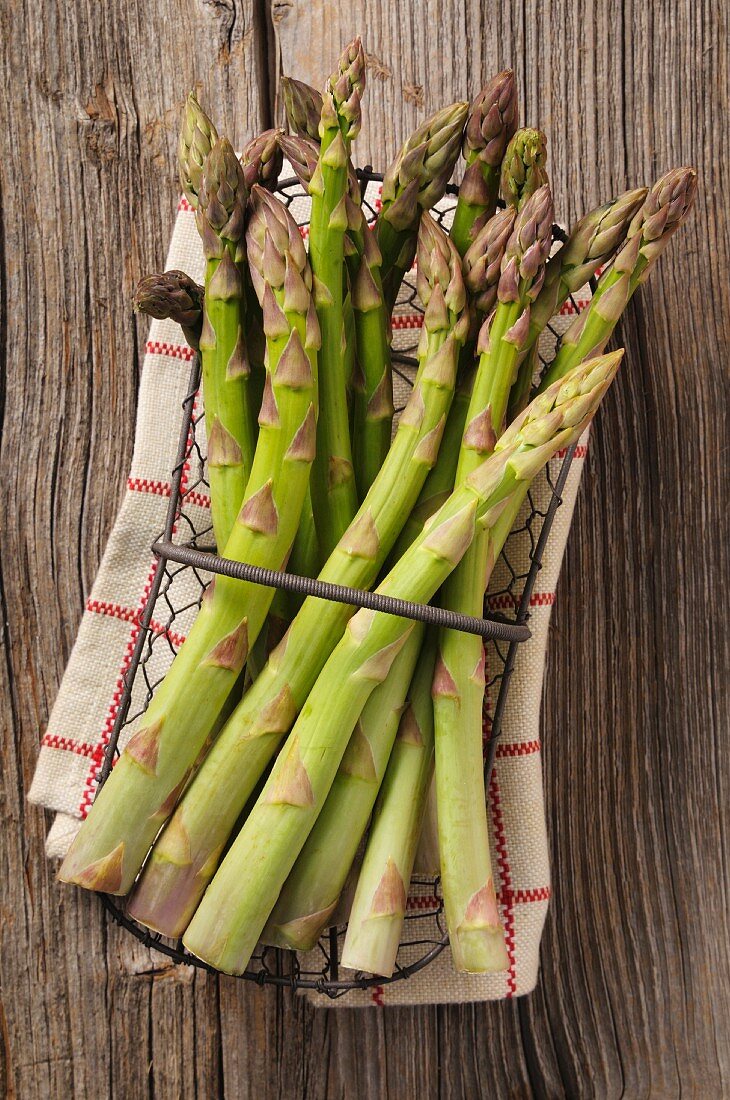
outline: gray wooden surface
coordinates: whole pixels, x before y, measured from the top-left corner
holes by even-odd
[[[730,1094],[727,810],[730,787],[728,732],[727,367],[730,339],[727,281],[730,268],[727,7],[700,0],[553,1],[363,0],[153,0],[143,3],[46,2],[0,6],[2,249],[0,408],[2,412],[2,792],[0,946],[0,1092],[13,1097],[286,1097],[719,1097]],[[699,166],[702,185],[695,216],[620,325],[628,362],[599,419],[555,610],[545,700],[546,775],[555,893],[544,941],[541,986],[528,1000],[491,1006],[319,1012],[288,996],[177,969],[108,926],[95,899],[55,887],[41,848],[48,821],[25,801],[41,735],[122,490],[130,457],[143,323],[135,330],[128,304],[135,279],[162,264],[175,207],[174,147],[179,105],[192,85],[238,144],[275,117],[277,75],[284,70],[321,83],[341,44],[362,29],[371,59],[368,117],[357,159],[381,165],[426,111],[473,93],[496,68],[514,65],[522,88],[523,118],[547,130],[558,212],[566,222],[600,199],[682,162]]]

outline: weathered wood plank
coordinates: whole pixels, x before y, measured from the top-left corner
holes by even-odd
[[[714,200],[730,168],[721,105],[730,99],[722,13],[711,5],[568,2],[542,5],[354,0],[345,8],[325,0],[272,0],[275,46],[257,2],[91,6],[78,0],[66,6],[14,10],[0,13],[0,65],[13,94],[0,102],[2,132],[13,136],[0,163],[2,198],[2,476],[11,505],[3,537],[2,791],[0,969],[3,997],[1,1084],[5,1094],[23,1097],[324,1096],[721,1096],[728,1088],[729,977],[725,844],[730,769],[720,741],[728,723],[723,589],[729,550],[722,537],[730,312],[716,291],[730,265],[727,205]],[[174,145],[178,106],[192,83],[237,143],[267,121],[272,75],[280,68],[320,84],[346,39],[363,29],[371,60],[367,118],[357,158],[382,166],[417,122],[446,101],[473,95],[491,72],[512,63],[521,81],[525,119],[547,129],[558,210],[565,221],[614,191],[684,161],[698,163],[704,183],[695,217],[620,329],[628,361],[598,425],[556,608],[546,694],[546,775],[555,885],[538,993],[520,1004],[319,1013],[285,994],[180,971],[106,924],[94,899],[56,889],[41,852],[46,823],[24,800],[42,730],[124,482],[130,453],[137,381],[135,355],[146,326],[133,330],[127,307],[135,278],[162,263],[174,211]]]
[[[728,68],[721,30],[708,5],[685,13],[658,4],[468,5],[464,8],[436,2],[412,7],[359,2],[342,7],[321,1],[274,5],[282,70],[323,80],[321,41],[331,57],[359,29],[374,59],[357,161],[383,165],[417,121],[445,101],[472,95],[492,71],[511,63],[520,77],[524,121],[544,127],[550,140],[550,165],[559,216],[566,221],[625,186],[651,179],[674,163],[697,163],[705,187],[692,222],[632,309],[617,338],[628,347],[624,376],[599,422],[556,609],[546,695],[547,785],[556,894],[545,939],[541,990],[521,1005],[438,1009],[438,1032],[431,1012],[415,1009],[417,1049],[439,1049],[439,1095],[639,1095],[719,1094],[727,1077],[727,1030],[715,1024],[727,1000],[728,952],[723,900],[727,886],[719,859],[727,808],[728,758],[717,746],[720,712],[727,718],[727,695],[717,693],[728,665],[721,599],[708,600],[708,579],[727,569],[727,541],[722,541],[719,475],[727,442],[727,373],[721,350],[730,344],[728,309],[707,307],[730,258],[726,209],[713,200],[726,159],[718,103],[728,95]],[[423,86],[423,107],[403,102],[404,83]],[[332,1028],[346,1034],[357,1025],[338,1012]],[[416,1085],[428,1091],[425,1065]],[[714,241],[710,262],[703,242]]]
[[[217,1079],[217,998],[199,994],[196,984],[139,973],[139,953],[126,934],[108,932],[97,902],[57,888],[43,856],[44,816],[24,802],[43,730],[88,591],[124,486],[132,445],[140,347],[147,325],[135,329],[130,310],[131,291],[139,275],[162,265],[176,208],[174,152],[179,106],[193,84],[214,107],[221,124],[239,143],[265,122],[267,87],[262,70],[266,33],[258,6],[249,0],[221,4],[156,2],[152,5],[74,3],[5,6],[0,14],[0,56],[6,92],[1,101],[3,152],[1,160],[3,281],[2,307],[2,481],[8,501],[2,551],[3,644],[2,949],[4,1095],[35,1097],[145,1096],[151,1088],[151,1061],[158,1095],[174,1095],[178,1082],[166,1062],[173,1043],[187,1047],[179,1092],[190,1094],[194,1074],[204,1095]]]

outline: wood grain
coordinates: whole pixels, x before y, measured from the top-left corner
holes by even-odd
[[[730,228],[722,190],[730,171],[725,112],[729,99],[726,11],[712,3],[567,0],[561,3],[351,0],[346,9],[327,0],[153,0],[145,5],[74,1],[1,10],[2,117],[1,475],[7,498],[2,538],[3,663],[0,979],[2,997],[0,1091],[14,1097],[455,1097],[719,1097],[730,1092],[727,808],[730,802],[727,611],[727,406],[730,315],[724,290],[730,265]],[[600,419],[579,502],[554,616],[545,701],[546,776],[555,891],[544,942],[541,985],[531,999],[498,1005],[318,1013],[292,997],[180,970],[106,923],[94,899],[56,890],[41,850],[47,821],[25,801],[42,732],[124,483],[132,441],[140,341],[128,303],[135,278],[162,263],[175,209],[174,146],[178,106],[193,84],[231,138],[240,143],[277,110],[275,77],[283,70],[321,84],[341,45],[360,29],[370,56],[368,114],[357,157],[381,166],[420,119],[444,102],[473,95],[493,71],[512,63],[521,83],[524,120],[547,131],[558,211],[566,222],[597,201],[679,163],[697,163],[703,185],[694,218],[631,308],[616,339],[627,347],[627,365]]]

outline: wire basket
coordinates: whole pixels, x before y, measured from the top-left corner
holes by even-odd
[[[98,790],[106,780],[119,753],[119,736],[143,714],[184,638],[184,627],[193,619],[211,574],[222,573],[358,605],[372,606],[443,624],[442,609],[420,606],[383,607],[375,594],[322,590],[314,580],[297,578],[282,581],[282,576],[215,556],[209,510],[205,506],[208,487],[205,463],[204,413],[198,408],[200,368],[197,356],[193,361],[188,392],[184,400],[178,452],[171,482],[171,494],[164,530],[152,546],[159,561],[140,620],[140,632],[125,676],[121,699],[99,778]],[[500,585],[487,593],[483,620],[448,623],[484,635],[489,673],[485,696],[485,776],[489,780],[518,645],[531,636],[527,623],[532,592],[576,445],[568,449],[555,477],[545,471],[549,490],[546,506],[529,494],[525,521],[513,530],[501,554]],[[252,958],[242,980],[319,992],[335,999],[349,992],[404,979],[426,967],[448,944],[438,877],[413,877],[403,935],[393,976],[388,978],[357,973],[343,980],[339,973],[340,944],[347,925],[332,927],[306,957],[277,948],[260,947]],[[423,311],[412,275],[405,279],[394,315],[393,365],[396,417],[403,408],[415,376],[415,351]],[[171,941],[137,924],[125,913],[123,899],[101,894],[101,899],[111,918],[148,946],[183,964],[215,972],[211,967],[187,952],[181,941]],[[282,180],[276,190],[306,237],[310,201],[297,179]],[[365,215],[371,222],[377,215],[381,177],[370,166],[359,170]],[[452,219],[457,189],[451,185],[434,216],[447,230]],[[521,570],[512,563],[515,539],[529,539],[529,566]],[[551,349],[540,348],[541,371],[552,358],[560,335],[549,325]],[[566,234],[555,225],[554,239],[563,242]],[[511,610],[511,615],[496,613],[495,608]]]

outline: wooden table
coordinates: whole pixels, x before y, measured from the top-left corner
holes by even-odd
[[[66,4],[4,5],[1,15],[2,111],[2,482],[5,498],[2,544],[3,654],[0,682],[4,712],[1,947],[3,1092],[16,1097],[354,1097],[719,1097],[730,1088],[726,831],[730,781],[727,690],[727,363],[730,350],[727,108],[729,98],[726,14],[710,3],[483,0],[349,0],[195,0],[91,4],[70,0]],[[472,96],[491,73],[511,63],[519,78],[524,119],[547,130],[558,213],[565,222],[624,187],[649,180],[673,164],[696,163],[702,186],[694,218],[630,308],[617,336],[628,352],[623,374],[599,419],[555,610],[545,701],[546,775],[555,893],[544,941],[541,984],[527,1000],[474,1007],[315,1012],[299,999],[170,966],[106,924],[96,899],[56,888],[42,849],[48,820],[25,800],[42,732],[124,484],[131,451],[143,324],[133,325],[129,300],[137,277],[162,266],[175,205],[174,151],[180,104],[193,85],[237,144],[279,116],[275,81],[282,70],[321,83],[344,41],[362,28],[371,60],[366,124],[357,156],[381,166],[416,123],[447,100]]]

